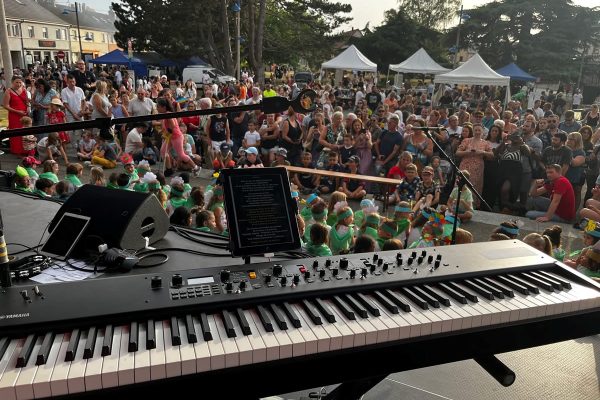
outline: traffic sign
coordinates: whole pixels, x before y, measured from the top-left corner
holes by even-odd
[[[60,59],[64,59],[65,57],[65,52],[61,50],[57,52],[57,57]]]

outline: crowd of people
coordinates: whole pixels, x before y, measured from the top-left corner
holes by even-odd
[[[260,109],[171,119],[167,114],[174,111],[217,108],[259,103],[263,97],[276,96],[295,97],[299,88],[292,82],[274,87],[270,82],[261,87],[246,74],[239,84],[203,84],[171,82],[165,76],[134,82],[122,70],[106,69],[96,77],[80,60],[73,71],[63,71],[56,80],[45,71],[14,75],[2,101],[9,114],[9,129],[99,118],[166,114],[162,120],[117,126],[111,132],[95,129],[67,132],[57,132],[11,139],[11,152],[25,156],[17,172],[16,188],[65,198],[79,186],[82,169],[92,168],[91,184],[155,193],[175,223],[187,225],[194,214],[198,229],[227,232],[222,203],[222,189],[214,183],[207,188],[190,187],[190,177],[203,167],[217,172],[224,168],[294,165],[328,171],[332,174],[297,173],[290,176],[294,192],[308,197],[302,220],[306,225],[302,232],[310,254],[338,253],[368,248],[419,247],[449,243],[448,220],[466,224],[478,209],[491,209],[511,215],[525,215],[540,222],[551,221],[578,223],[580,218],[600,222],[600,190],[597,142],[600,138],[598,106],[593,105],[581,122],[575,121],[573,111],[544,97],[536,101],[532,109],[525,109],[520,101],[510,101],[504,109],[494,87],[445,88],[443,97],[434,105],[431,93],[406,89],[384,92],[370,80],[357,83],[354,109],[347,111],[336,105],[336,88],[312,82],[311,86],[318,94],[316,111],[303,115],[291,108],[278,114],[264,114]],[[456,162],[485,202],[465,186],[459,191],[449,160]],[[364,182],[360,177],[368,175],[398,179],[397,187]],[[394,217],[388,218],[374,211],[373,197],[394,208]],[[60,161],[67,165],[67,177],[60,181],[54,171]],[[66,149],[73,145],[78,162],[70,162]],[[458,230],[463,242],[472,240],[468,231]],[[355,174],[357,178],[337,178],[336,172]],[[361,204],[361,210],[353,210],[348,204],[352,199]],[[41,162],[44,172],[37,177],[34,166]],[[106,179],[103,172],[123,166]],[[585,207],[576,215],[583,199]]]

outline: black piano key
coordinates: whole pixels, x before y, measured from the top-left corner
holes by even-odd
[[[454,282],[449,281],[445,283],[447,285],[467,298],[469,301],[474,302],[478,302],[478,297],[474,294],[458,284]]]
[[[83,359],[88,359],[92,357],[94,352],[95,345],[97,333],[97,329],[94,325],[94,327],[89,327],[83,355]]]
[[[55,337],[55,332],[48,332],[44,337],[42,344],[37,355],[36,365],[44,365],[46,362]]]
[[[394,314],[399,314],[398,307],[389,300],[384,294],[379,291],[374,291],[373,295],[382,306],[391,313]]]
[[[273,332],[274,330],[271,320],[267,311],[263,306],[259,305],[257,307],[257,312],[265,331],[269,332]]]
[[[300,319],[295,310],[293,310],[291,306],[288,302],[284,302],[281,306],[283,309],[285,313],[289,318],[292,324],[295,328],[299,328],[302,326],[301,323]]]
[[[450,299],[440,293],[431,286],[429,285],[424,285],[420,287],[420,288],[434,298],[438,300],[439,303],[445,306],[450,306]]]
[[[554,279],[544,275],[537,271],[530,271],[529,274],[538,278],[539,279],[544,281],[550,284],[553,288],[554,289],[558,291],[562,291],[563,285],[562,287],[561,283]]]
[[[572,287],[570,282],[554,274],[551,274],[546,271],[538,271],[538,273],[556,281],[560,283],[564,289],[571,289]]]
[[[507,277],[526,287],[531,293],[538,294],[539,292],[539,288],[533,284],[524,279],[517,276],[513,274],[508,274]]]
[[[153,319],[149,319],[147,322],[146,339],[146,349],[148,350],[155,349],[156,347],[155,323]]]
[[[194,325],[192,316],[189,314],[185,316],[185,325],[187,337],[188,341],[190,344],[197,343],[197,337],[195,327]]]
[[[385,290],[381,292],[391,301],[401,309],[405,312],[410,312],[411,308],[409,304],[402,298],[398,295],[392,291],[388,289],[385,289]]]
[[[348,305],[362,318],[368,318],[368,316],[366,308],[361,305],[353,296],[347,295],[341,295],[342,300]]]
[[[331,323],[335,323],[336,321],[335,315],[333,313],[328,305],[324,303],[321,299],[317,298],[314,301],[314,303],[317,308],[324,317],[327,322]]]
[[[509,278],[506,276],[495,276],[494,279],[501,283],[506,285],[512,289],[524,295],[529,295],[529,291],[527,287],[521,284],[517,281]]]
[[[505,297],[503,292],[499,289],[489,284],[483,280],[478,278],[474,278],[473,282],[492,293],[493,296],[498,299],[504,299]]]
[[[170,320],[171,330],[171,338],[172,344],[173,346],[177,346],[181,345],[181,341],[179,325],[177,317],[173,316]]]
[[[236,308],[235,313],[241,328],[244,335],[250,335],[252,334],[251,329],[243,309],[241,308]]]
[[[491,291],[490,291],[478,284],[468,279],[467,279],[463,281],[462,280],[462,284],[470,289],[474,291],[483,297],[489,300],[494,300],[494,296]]]
[[[234,338],[237,336],[233,323],[231,319],[231,315],[228,310],[223,310],[222,313],[223,320],[226,333],[229,338]]]
[[[540,287],[547,291],[552,292],[554,291],[552,284],[542,279],[536,277],[528,273],[523,273],[519,274],[524,280],[528,281],[539,288]]]
[[[139,334],[139,326],[137,322],[131,322],[130,325],[129,339],[128,348],[128,352],[137,352],[138,350]]]
[[[307,300],[302,300],[302,305],[307,314],[311,320],[315,325],[322,325],[322,320],[315,306],[312,304]]]
[[[421,308],[423,309],[427,309],[429,308],[428,303],[413,291],[411,289],[403,287],[404,288],[400,288],[401,293],[416,304]]]
[[[101,354],[103,357],[106,356],[110,355],[112,351],[113,337],[113,326],[111,325],[107,325],[105,329],[105,331],[102,348]]]
[[[464,295],[457,291],[453,288],[449,286],[445,283],[440,282],[437,285],[438,288],[458,302],[462,304],[468,304],[467,299]]]
[[[482,278],[482,280],[492,287],[494,287],[499,290],[507,297],[513,298],[514,294],[513,290],[509,287],[491,278],[484,277],[486,278]]]
[[[18,368],[25,367],[28,361],[31,354],[37,338],[35,334],[28,335],[22,348],[18,356],[16,366]]]
[[[69,362],[74,360],[78,345],[80,336],[81,333],[79,329],[74,329],[71,334],[69,342],[65,356],[65,362]]]
[[[342,301],[342,299],[338,296],[333,296],[331,300],[337,306],[339,311],[349,319],[355,321],[356,317],[354,313],[346,303]]]
[[[202,331],[203,338],[205,341],[209,341],[213,340],[212,334],[210,330],[210,327],[208,321],[207,316],[205,313],[201,313],[199,317],[199,320]]]
[[[438,308],[440,307],[440,304],[438,300],[432,296],[427,292],[421,288],[416,286],[410,288],[416,294],[427,302],[431,307]]]
[[[7,337],[3,337],[1,338],[0,339],[0,360],[2,359],[10,342],[10,339]]]
[[[272,304],[270,306],[271,313],[278,327],[282,330],[287,330],[288,328],[287,323],[284,317],[282,312],[276,305]]]
[[[380,316],[381,314],[380,310],[378,308],[373,302],[366,298],[363,294],[357,292],[354,296],[358,301],[360,303],[366,308],[368,312],[374,316]]]

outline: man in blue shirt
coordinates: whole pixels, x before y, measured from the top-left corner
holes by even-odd
[[[403,142],[403,138],[402,134],[399,130],[399,116],[396,114],[391,114],[388,120],[388,128],[382,131],[378,139],[375,143],[375,150],[377,157],[375,167],[377,175],[384,173],[396,163],[396,159],[402,147]]]

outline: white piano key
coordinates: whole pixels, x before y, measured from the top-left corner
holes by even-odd
[[[211,370],[222,369],[226,367],[225,350],[223,346],[221,338],[221,334],[217,327],[214,316],[212,315],[207,315],[207,318],[212,336],[212,340],[207,342],[210,353],[210,366]]]
[[[53,342],[45,364],[39,366],[33,383],[34,397],[38,398],[51,397],[52,393],[50,385],[50,381],[55,364],[57,362],[60,349],[64,339],[64,334],[61,333],[56,335]]]
[[[500,324],[509,322],[510,314],[510,310],[499,302],[494,300],[490,300],[480,297],[480,303],[485,304],[492,312],[492,325]]]
[[[67,382],[69,394],[79,393],[85,391],[85,382],[84,380],[87,363],[87,359],[83,359],[83,355],[88,334],[88,329],[81,329],[77,350],[70,367]]]
[[[535,295],[547,304],[547,315],[553,315],[560,314],[564,313],[564,307],[561,301],[555,297],[549,292],[544,290],[540,290],[540,294]]]
[[[460,328],[457,330],[464,330],[472,328],[473,324],[473,316],[466,310],[464,305],[457,302],[453,299],[450,299],[450,306],[446,307],[444,305],[445,309],[450,309],[458,315],[460,316]]]
[[[375,318],[369,316],[369,318],[365,319],[357,315],[357,319],[356,321],[362,328],[365,332],[365,344],[368,345],[377,343],[382,342],[386,342],[389,336],[387,333],[387,327],[382,323],[376,322]],[[378,328],[380,327],[382,329],[381,336]],[[377,323],[377,326],[374,324]]]
[[[518,321],[519,319],[520,310],[522,306],[520,303],[512,301],[511,298],[506,297],[503,299],[496,299],[496,301],[504,306],[508,311],[508,320],[504,322],[511,322]]]
[[[37,357],[45,335],[39,335],[36,339],[36,341],[26,365],[22,367],[15,385],[16,400],[26,400],[34,398],[33,382],[38,368],[36,364]]]
[[[569,292],[576,295],[577,297],[581,299],[579,303],[579,309],[582,310],[599,307],[600,305],[600,293],[595,289],[579,284],[580,283],[571,282],[572,288]]]
[[[288,328],[287,330],[280,330],[286,332],[292,344],[292,349],[293,357],[297,357],[301,356],[306,355],[306,345],[304,339],[297,328],[294,328],[290,320],[283,310],[282,310],[281,314],[283,319],[286,323]],[[274,324],[274,330],[276,331],[280,328]]]
[[[279,351],[280,359],[285,358],[289,358],[293,357],[293,344],[289,336],[285,330],[280,329],[274,320],[272,324],[273,328],[273,333],[275,337],[279,344]],[[261,322],[256,320],[255,320],[256,325]]]
[[[169,337],[165,340],[163,324],[160,320],[155,322],[154,326],[156,347],[150,350],[150,371],[151,381],[164,379],[167,377],[166,366],[165,341],[170,342]],[[187,336],[186,334],[181,336]]]
[[[92,357],[88,359],[84,379],[86,392],[102,389],[102,369],[104,358],[101,354],[105,331],[104,328],[98,328],[94,349]]]
[[[349,320],[337,307],[330,299],[324,300],[330,307],[332,311],[336,317],[336,327],[344,326],[348,328],[351,332],[353,347],[360,347],[366,345],[366,334],[364,330],[358,323],[356,320]]]
[[[134,375],[135,383],[146,382],[151,380],[150,369],[150,351],[146,349],[147,332],[146,323],[139,323],[138,326],[139,331],[138,336],[138,350],[134,354]]]
[[[110,354],[104,357],[102,368],[102,388],[108,388],[119,386],[119,368],[122,330],[122,326],[113,326],[113,340]]]
[[[65,359],[67,350],[71,336],[71,332],[65,333],[58,353],[56,362],[52,371],[50,382],[51,392],[54,397],[68,394],[68,387],[67,383],[68,375],[71,364],[71,362],[66,362]]]
[[[11,339],[4,354],[0,360],[0,379],[2,378],[3,374],[7,369],[9,365],[9,362],[12,356],[16,349],[18,344],[20,341],[20,339]]]
[[[376,318],[377,324],[382,324],[384,328],[377,328],[386,332],[380,339],[378,336],[378,343],[395,341],[400,338],[400,328],[387,314],[383,312],[385,308],[378,302],[376,298],[369,294],[364,294],[364,296],[376,306],[380,309],[380,315]]]
[[[121,341],[119,351],[118,378],[119,386],[123,386],[135,383],[135,352],[128,352],[130,329],[130,325],[123,325],[121,328]]]
[[[521,299],[524,299],[535,306],[529,308],[530,312],[529,314],[530,318],[535,318],[542,317],[546,316],[547,310],[547,305],[543,302],[536,298],[534,294],[531,293],[527,296],[519,294]],[[516,297],[516,292],[515,295]]]
[[[171,329],[170,320],[163,321],[164,330],[165,344],[166,348],[170,348],[172,350],[167,352],[167,362],[169,362],[170,354],[175,361],[179,357],[181,363],[178,369],[174,364],[172,371],[173,373],[183,375],[196,374],[198,364],[202,371],[210,371],[210,352],[208,348],[208,343],[204,341],[203,337],[199,334],[197,343],[189,343],[187,335],[181,335],[181,345],[173,345],[170,339],[171,335]],[[182,319],[178,319],[178,324],[181,333],[185,327],[185,323]],[[193,322],[197,332],[200,325],[197,317],[193,317]],[[167,367],[167,375],[169,376],[170,367]],[[176,356],[175,352],[179,353]]]
[[[407,318],[412,318],[417,321],[413,322],[420,327],[420,336],[426,336],[432,334],[432,322],[427,317],[423,315],[420,308],[412,302],[405,298],[404,299],[405,303],[409,304],[411,307],[411,311],[407,313]],[[441,331],[441,325],[440,328]]]
[[[574,311],[577,303],[579,302],[579,299],[564,290],[554,293],[553,296],[555,296],[563,301],[563,309],[564,313],[569,313]]]
[[[181,337],[182,341],[180,346],[174,346],[170,339],[171,335],[170,322],[169,320],[164,320],[161,322],[157,320],[157,326],[162,326],[163,334],[162,342],[164,346],[166,378],[182,375],[182,359],[181,354],[183,351],[184,346],[187,351],[191,350],[192,354],[192,363],[194,363],[194,373],[195,371],[195,355],[193,350],[193,346],[188,343],[186,334]],[[181,333],[181,326],[180,331]],[[185,336],[185,343],[184,339]]]
[[[265,344],[266,350],[266,357],[267,361],[279,360],[280,356],[280,345],[275,336],[274,332],[267,332],[264,328],[257,313],[253,308],[248,311],[248,316],[251,317],[253,323],[256,328],[259,335]],[[291,343],[289,351],[291,354]]]
[[[251,334],[247,336],[248,339],[252,348],[252,356],[253,364],[261,363],[267,361],[267,347],[259,331],[249,310],[242,310],[245,316],[251,331]],[[276,342],[273,337],[273,341]]]
[[[247,336],[243,335],[241,327],[236,317],[232,316],[231,320],[234,328],[237,334],[235,338],[235,342],[238,350],[239,360],[239,365],[247,365],[253,363],[252,353],[253,349]]]
[[[473,302],[469,300],[469,304],[474,308],[479,311],[482,316],[482,326],[494,325],[500,322],[499,316],[495,315],[496,311],[494,307],[489,307],[489,302],[481,296],[461,283],[453,282],[456,286],[460,287],[464,291],[473,295],[477,296],[478,300],[477,302]]]
[[[221,315],[216,312],[213,316],[215,322],[216,328],[219,332],[224,353],[225,357],[225,367],[228,368],[232,367],[239,366],[239,352],[234,338],[229,338],[227,335],[225,326]]]
[[[11,354],[0,380],[0,399],[5,400],[16,400],[16,394],[14,388],[18,378],[21,368],[17,368],[16,365],[17,359],[25,342],[25,337],[20,339],[15,339],[16,345],[14,352]]]
[[[302,324],[311,330],[317,341],[317,352],[322,353],[330,351],[331,345],[331,339],[327,333],[322,325],[318,325],[313,322],[300,304],[295,303],[291,306],[296,312],[301,320]],[[341,336],[340,338],[340,347],[341,345]]]
[[[318,352],[318,340],[316,336],[313,332],[308,324],[304,320],[301,316],[302,314],[294,304],[290,304],[292,310],[296,311],[296,313],[300,319],[301,327],[297,328],[291,327],[300,333],[304,341],[306,354],[314,354]]]
[[[390,311],[385,308],[375,297],[369,297],[376,305],[380,306],[382,321],[387,325],[389,329],[390,341],[397,340],[405,339],[410,337],[410,332],[411,328],[409,323],[399,314],[404,312],[400,309],[398,314],[394,314]]]

